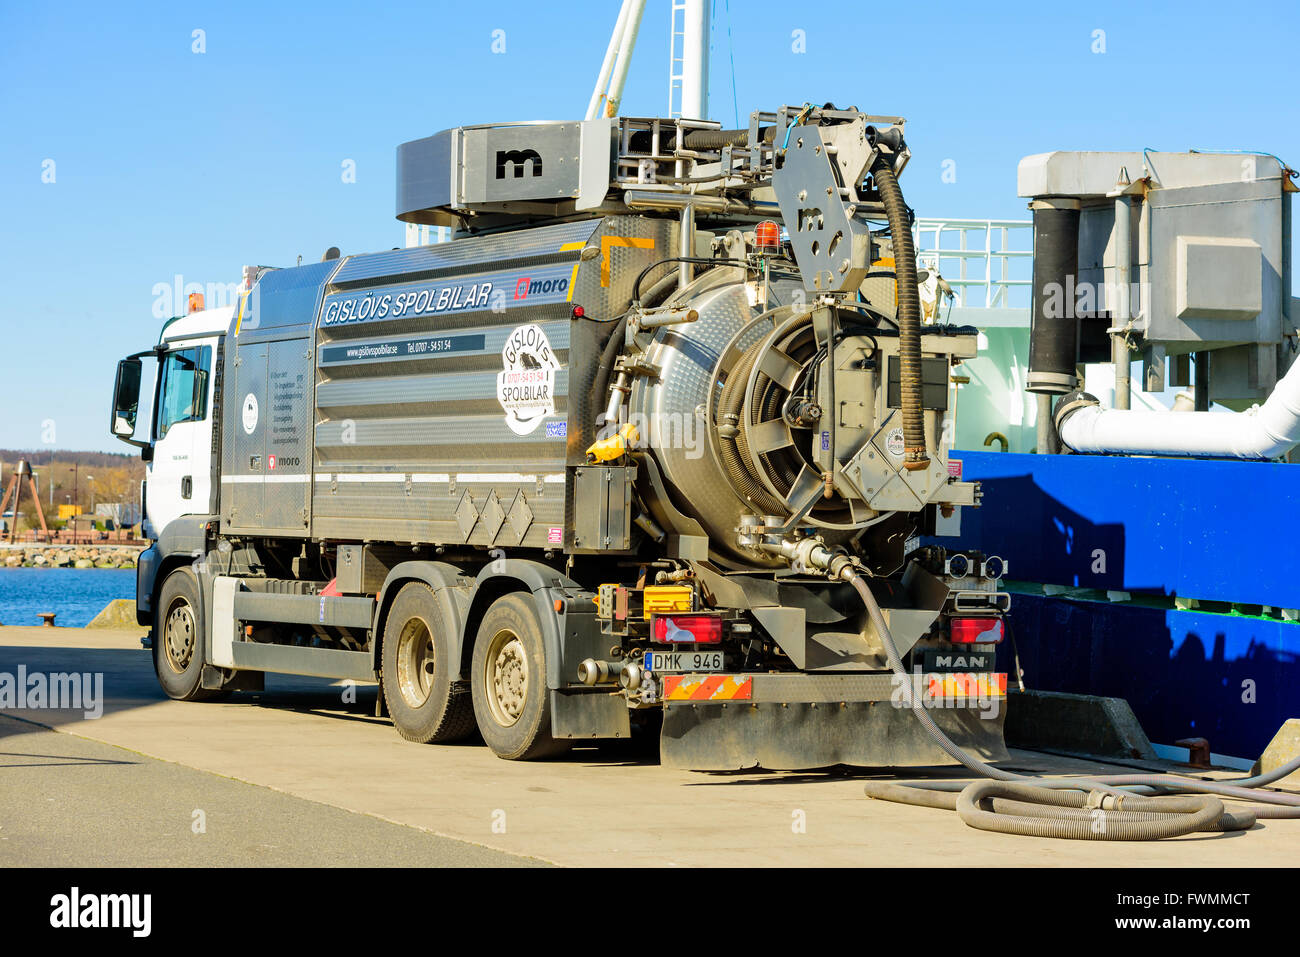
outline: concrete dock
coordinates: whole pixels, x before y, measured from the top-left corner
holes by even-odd
[[[264,693],[239,693],[219,704],[169,701],[157,686],[149,653],[139,646],[143,630],[0,627],[0,672],[89,672],[103,675],[103,715],[90,720],[80,711],[0,710],[0,866],[208,864],[405,864],[714,866],[1292,866],[1300,852],[1300,821],[1267,821],[1247,833],[1193,836],[1141,844],[1078,842],[997,835],[968,828],[952,813],[868,801],[861,784],[874,771],[697,773],[661,768],[653,744],[624,742],[579,747],[562,759],[530,763],[500,761],[480,744],[421,746],[402,741],[386,720],[373,717],[375,688],[268,674]],[[1135,768],[1015,750],[1009,768],[1028,773],[1126,773]]]

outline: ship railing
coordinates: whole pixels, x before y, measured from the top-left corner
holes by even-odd
[[[1024,220],[918,218],[913,224],[913,238],[920,260],[936,269],[953,289],[958,307],[1006,308],[1027,307],[1032,268],[1033,244],[1032,222]]]

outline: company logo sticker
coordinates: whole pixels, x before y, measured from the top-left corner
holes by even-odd
[[[885,444],[886,450],[890,455],[901,457],[904,453],[904,436],[902,428],[895,428],[888,433]]]
[[[250,392],[246,396],[243,402],[242,409],[242,425],[246,434],[252,434],[256,428],[259,416],[259,409],[256,396]]]
[[[517,435],[527,435],[535,431],[545,418],[555,414],[555,376],[559,363],[543,330],[535,323],[514,328],[502,348],[503,370],[497,377],[498,400],[504,411],[507,425]]]

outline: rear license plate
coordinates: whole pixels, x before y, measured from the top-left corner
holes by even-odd
[[[664,674],[703,672],[719,672],[723,670],[723,653],[719,651],[684,651],[662,652],[650,651],[645,653],[644,662],[646,670],[653,673]]]

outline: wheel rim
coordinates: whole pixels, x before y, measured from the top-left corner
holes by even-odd
[[[521,641],[515,633],[506,628],[493,636],[486,657],[486,699],[495,721],[502,727],[512,727],[521,717],[527,698],[529,683],[529,671],[527,658]]]
[[[405,624],[398,639],[397,658],[397,682],[399,691],[406,704],[412,708],[419,708],[427,701],[431,693],[436,665],[436,655],[431,632],[428,626],[422,619],[414,618]]]
[[[194,656],[196,630],[194,614],[189,602],[184,598],[177,598],[172,603],[166,615],[164,629],[164,645],[167,663],[173,672],[181,675],[189,666]]]

